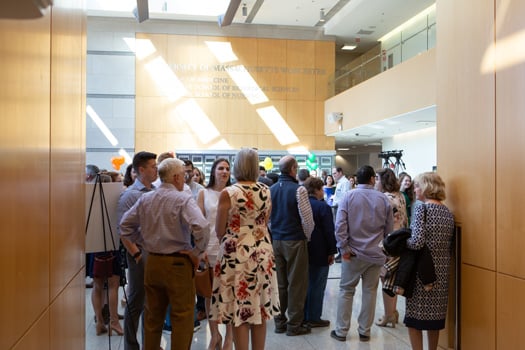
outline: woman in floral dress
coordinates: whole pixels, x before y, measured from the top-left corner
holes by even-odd
[[[256,182],[259,174],[259,159],[257,151],[245,148],[236,155],[233,173],[237,183],[221,191],[217,212],[216,231],[221,245],[214,271],[213,291],[210,318],[218,322],[233,325],[234,342],[236,350],[248,350],[250,335],[253,350],[265,349],[266,321],[279,312],[277,283],[273,251],[267,226],[271,211],[271,201],[269,188],[264,184]]]

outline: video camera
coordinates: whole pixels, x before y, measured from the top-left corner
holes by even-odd
[[[399,159],[402,157],[403,151],[404,150],[394,150],[390,151],[386,151],[378,153],[378,158],[381,158],[386,160],[390,158],[391,157],[396,157],[394,158]]]

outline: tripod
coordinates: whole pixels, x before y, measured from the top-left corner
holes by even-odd
[[[394,165],[394,172],[396,175],[396,177],[398,177],[400,172],[402,172],[406,170],[405,164],[402,159],[402,155],[400,155],[395,157],[396,159],[396,161]]]
[[[398,178],[400,172],[404,171],[406,169],[405,164],[402,159],[402,150],[394,150],[392,151],[386,151],[378,153],[378,157],[383,159],[383,168],[388,168],[392,169]],[[394,163],[390,158],[395,158],[396,160]]]

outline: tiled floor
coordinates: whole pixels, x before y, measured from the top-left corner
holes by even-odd
[[[332,327],[312,329],[312,333],[307,335],[291,337],[281,334],[274,334],[273,320],[267,323],[267,334],[266,349],[308,350],[317,349],[327,350],[352,349],[360,349],[409,350],[410,346],[408,338],[407,328],[400,322],[396,328],[384,328],[373,325],[370,342],[360,342],[357,335],[357,316],[359,312],[361,295],[359,286],[354,301],[353,314],[351,328],[346,342],[341,342],[331,338],[330,333]],[[124,350],[122,336],[114,336],[108,338],[107,334],[100,336],[95,336],[95,325],[93,321],[93,312],[91,304],[91,289],[86,289],[86,350],[101,350],[105,349]],[[330,269],[330,275],[324,301],[323,318],[329,320],[334,323],[336,316],[336,310],[340,271],[340,264],[335,264]],[[195,333],[191,350],[206,350],[210,335],[204,320],[200,330]],[[380,290],[378,290],[376,313],[376,319],[383,315],[383,304]],[[404,315],[404,298],[398,298],[398,307],[401,322]],[[169,336],[164,335],[168,343],[169,350]],[[120,308],[119,313],[125,312]]]

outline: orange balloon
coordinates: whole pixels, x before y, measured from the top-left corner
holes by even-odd
[[[111,159],[111,163],[114,169],[118,171],[119,169],[120,171],[121,164],[122,166],[125,162],[125,158],[123,156],[119,156],[117,157],[112,157]]]

